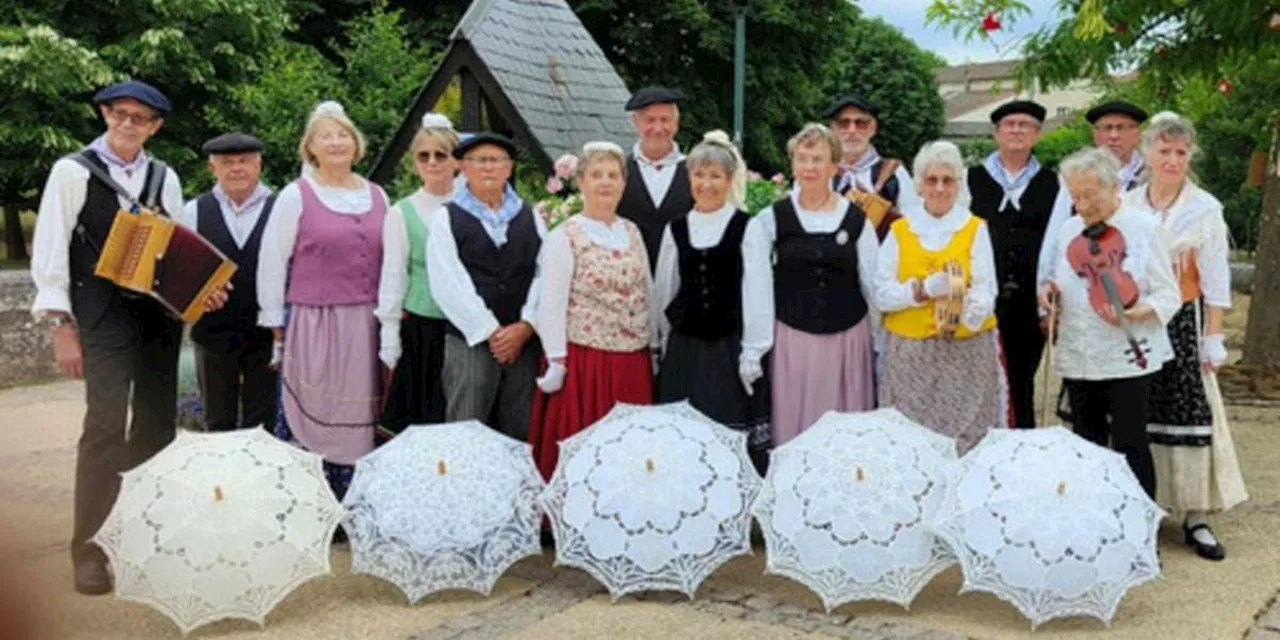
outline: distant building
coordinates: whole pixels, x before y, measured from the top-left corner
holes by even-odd
[[[939,91],[945,102],[945,116],[947,121],[943,136],[949,139],[960,139],[986,137],[992,133],[990,114],[1001,105],[1017,99],[1031,99],[1043,104],[1047,110],[1046,130],[1051,130],[1077,112],[1085,110],[1101,97],[1102,93],[1091,80],[1078,80],[1067,87],[1045,91],[1041,90],[1036,81],[1033,86],[1022,87],[1014,73],[1022,60],[1013,60],[948,66],[935,72],[935,77],[939,85]]]

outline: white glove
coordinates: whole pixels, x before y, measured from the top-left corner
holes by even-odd
[[[379,360],[390,369],[394,370],[397,362],[402,353],[402,346],[400,336],[400,322],[384,322],[380,328],[380,339]]]
[[[923,281],[922,285],[926,295],[932,299],[943,298],[949,296],[951,291],[950,284],[950,278],[948,274],[944,272],[936,272],[929,276]]]
[[[550,394],[554,393],[560,390],[563,386],[567,370],[563,364],[552,361],[543,376],[537,379],[536,383],[539,389],[545,393]]]
[[[1226,362],[1228,355],[1225,345],[1225,338],[1223,334],[1215,334],[1201,337],[1200,352],[1201,361],[1208,364],[1215,370],[1222,367]]]
[[[754,394],[753,384],[763,376],[763,371],[760,363],[758,359],[740,358],[739,376],[748,397]]]
[[[270,368],[275,369],[279,367],[283,360],[284,344],[283,340],[277,340],[273,342],[272,356],[269,365]]]

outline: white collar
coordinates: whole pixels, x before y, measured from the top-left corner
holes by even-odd
[[[638,164],[642,166],[653,166],[657,165],[662,167],[673,166],[680,161],[683,157],[680,152],[678,144],[674,142],[671,151],[660,159],[655,160],[651,160],[642,153],[640,143],[636,142],[633,146],[633,156]]]
[[[918,233],[930,233],[953,232],[958,230],[964,226],[972,215],[966,205],[957,202],[947,213],[940,217],[935,217],[924,209],[923,201],[917,202],[913,201],[904,213],[912,230]]]

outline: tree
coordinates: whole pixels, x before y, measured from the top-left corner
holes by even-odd
[[[1136,69],[1167,96],[1180,92],[1191,82],[1208,82],[1227,95],[1239,89],[1240,78],[1255,78],[1264,86],[1275,86],[1260,80],[1276,77],[1280,60],[1280,10],[1272,0],[1059,0],[1057,7],[1065,19],[1034,32],[1020,45],[1027,58],[1022,70],[1024,79],[1037,78],[1047,86],[1063,85],[1081,76],[1101,77],[1115,70]],[[1257,136],[1269,131],[1270,161],[1261,213],[1254,291],[1246,334],[1244,363],[1260,365],[1280,365],[1280,179],[1275,160],[1280,151],[1280,101],[1271,99],[1253,114]],[[971,38],[991,38],[990,27],[997,27],[1002,18],[1007,24],[1031,13],[1022,0],[934,0],[927,13],[928,20],[949,26]]]

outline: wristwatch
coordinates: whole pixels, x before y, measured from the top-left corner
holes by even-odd
[[[52,315],[47,318],[48,325],[51,330],[55,330],[65,325],[73,324],[72,316],[67,315]]]

